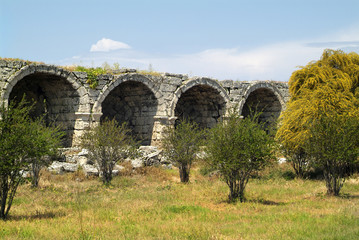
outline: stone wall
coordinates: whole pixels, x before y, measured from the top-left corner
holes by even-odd
[[[226,102],[220,95],[218,91],[207,85],[198,85],[191,88],[182,94],[177,103],[175,110],[175,116],[178,120],[185,119],[189,119],[194,121],[198,123],[200,127],[205,128],[210,128],[214,126],[217,122],[221,120],[225,113]]]
[[[37,102],[34,116],[47,112],[48,120],[61,125],[67,133],[67,146],[76,145],[84,129],[93,123],[98,123],[106,118],[115,118],[120,122],[126,122],[132,129],[138,140],[141,140],[143,145],[158,145],[161,141],[163,130],[166,126],[176,124],[176,120],[187,118],[194,120],[201,126],[205,128],[212,127],[227,114],[229,108],[236,107],[241,114],[246,116],[251,108],[256,108],[264,112],[261,120],[269,122],[276,119],[284,108],[289,97],[287,83],[270,81],[254,81],[244,82],[228,80],[224,81],[218,81],[214,79],[198,77],[190,78],[186,75],[165,73],[153,75],[139,74],[134,70],[129,71],[123,70],[117,74],[105,74],[98,77],[99,84],[94,90],[86,83],[88,74],[81,72],[71,72],[60,67],[43,64],[38,64],[21,61],[0,60],[0,100],[6,104],[10,101],[17,101],[25,93],[28,99]]]
[[[134,81],[127,81],[114,88],[101,104],[102,110],[101,122],[102,120],[115,118],[120,123],[126,122],[127,124],[132,130],[137,140],[141,141],[143,145],[150,145],[154,122],[154,116],[156,115],[157,111],[158,102],[152,91],[144,84]]]
[[[64,145],[71,145],[71,140],[74,133],[74,128],[76,120],[75,113],[78,112],[79,104],[79,95],[65,79],[57,76],[51,76],[41,73],[35,73],[25,77],[14,86],[10,94],[9,101],[17,101],[21,100],[21,97],[25,95],[28,102],[36,102],[33,113],[31,113],[34,117],[44,115],[47,124],[55,124],[63,126],[63,128],[67,133],[67,141]]]

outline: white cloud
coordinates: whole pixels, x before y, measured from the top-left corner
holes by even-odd
[[[351,28],[333,34],[325,36],[321,38],[286,42],[261,46],[250,49],[235,48],[225,49],[210,49],[192,54],[165,56],[160,57],[151,55],[133,50],[127,51],[109,51],[116,49],[126,49],[131,48],[126,44],[108,39],[103,39],[91,47],[91,52],[82,56],[68,60],[68,64],[72,64],[77,63],[81,65],[93,66],[100,66],[105,61],[111,64],[115,62],[119,63],[121,67],[145,69],[151,64],[156,71],[165,72],[180,73],[199,76],[206,76],[216,78],[220,80],[228,79],[237,80],[267,80],[288,81],[293,71],[313,60],[319,59],[324,49],[329,48],[341,48],[346,51],[354,51],[359,52],[359,28]]]
[[[103,38],[97,42],[98,43],[92,45],[90,51],[91,52],[108,52],[113,50],[122,49],[130,49],[131,47],[127,44],[122,42],[116,41],[110,39],[104,38]]]
[[[288,81],[292,72],[296,70],[298,65],[304,65],[313,60],[318,59],[322,53],[323,49],[319,48],[307,47],[303,42],[287,42],[264,46],[248,50],[244,50],[240,48],[224,49],[210,49],[197,53],[159,59],[160,58],[147,59],[156,70],[181,73],[191,73],[198,76],[208,76],[222,80],[226,79],[239,80],[267,80]]]
[[[337,48],[342,48],[355,47],[359,47],[359,41],[335,41],[333,42],[316,42],[308,43],[307,46],[312,47],[320,47]]]
[[[317,39],[309,39],[298,41],[291,41],[262,46],[247,50],[239,48],[227,49],[211,49],[194,54],[178,56],[176,58],[162,59],[164,60],[153,59],[152,64],[155,69],[186,73],[191,72],[196,75],[213,77],[222,80],[226,79],[241,80],[267,80],[288,81],[293,71],[297,70],[299,66],[303,66],[311,61],[320,59],[325,48],[341,49],[347,52],[355,51],[359,53],[359,27],[352,27]]]

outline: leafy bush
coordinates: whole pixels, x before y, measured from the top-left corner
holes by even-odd
[[[29,144],[28,160],[31,166],[30,173],[31,171],[31,182],[33,187],[37,187],[40,177],[40,170],[44,167],[49,165],[52,161],[52,157],[58,154],[57,150],[61,144],[61,139],[65,134],[60,130],[62,129],[58,126],[51,127],[53,126],[46,127],[45,124],[41,118],[29,122],[30,131],[29,136],[32,140]]]
[[[258,114],[242,119],[235,111],[230,115],[229,119],[218,124],[210,131],[207,148],[208,160],[209,165],[218,170],[222,179],[228,186],[230,190],[229,201],[237,201],[238,199],[242,202],[245,200],[244,191],[250,177],[253,172],[263,169],[269,162],[273,156],[274,142],[272,138],[268,135],[264,129],[263,123],[259,123],[258,118]]]
[[[281,115],[277,138],[280,142],[282,147],[283,153],[292,164],[296,174],[300,177],[305,177],[311,168],[311,158],[305,150],[305,146],[311,134],[309,130],[310,124],[315,120],[324,116],[348,114],[356,114],[359,103],[359,56],[356,52],[347,54],[340,50],[336,51],[328,49],[323,52],[321,59],[317,61],[313,61],[302,67],[293,73],[289,82],[289,92],[291,96],[285,111]]]
[[[264,180],[277,179],[294,180],[296,176],[296,174],[294,173],[290,163],[282,163],[280,164],[276,162],[270,164],[266,166],[264,170],[258,173],[253,176],[255,178],[263,179]]]
[[[163,145],[164,155],[172,161],[174,165],[179,168],[179,172],[181,181],[185,183],[189,181],[190,171],[192,163],[196,160],[196,155],[199,151],[203,137],[203,132],[195,122],[191,122],[188,120],[183,120],[175,127],[168,127],[165,132],[165,137],[163,141]]]
[[[87,73],[87,78],[88,78],[87,82],[90,86],[92,88],[96,88],[98,85],[98,81],[97,79],[98,75],[103,74],[105,74],[107,71],[103,68],[99,67],[95,68],[88,68],[81,66],[77,66],[74,71],[85,72]]]
[[[352,173],[349,169],[358,164],[359,150],[359,119],[356,115],[352,116],[348,114],[345,114],[341,116],[334,114],[330,116],[323,116],[312,123],[308,127],[310,132],[310,136],[305,147],[306,152],[312,157],[313,165],[323,170],[324,179],[326,180],[327,194],[338,196],[346,177],[349,177]]]
[[[41,159],[46,155],[50,154],[55,151],[62,135],[57,128],[52,128],[44,126],[40,120],[32,120],[30,114],[32,107],[23,99],[18,103],[11,103],[6,108],[3,104],[0,108],[0,218],[5,219],[9,212],[19,184],[24,181],[23,171],[28,169],[31,164],[36,175],[32,177],[34,185],[37,185],[39,169],[42,164]]]
[[[127,156],[135,153],[136,149],[136,143],[130,135],[130,129],[128,129],[126,123],[119,125],[114,118],[113,120],[107,120],[96,126],[87,130],[82,137],[82,147],[88,150],[89,154],[89,159],[95,162],[101,176],[104,184],[109,184],[112,179],[112,172],[114,167],[117,162],[122,162]]]

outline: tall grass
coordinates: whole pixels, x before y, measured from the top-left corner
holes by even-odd
[[[21,186],[15,199],[8,221],[0,222],[0,239],[357,239],[359,235],[359,191],[358,180],[353,179],[346,182],[342,197],[328,197],[324,195],[326,190],[324,182],[298,179],[288,180],[280,174],[275,174],[271,177],[262,177],[251,179],[246,190],[247,202],[231,204],[227,203],[228,190],[226,185],[214,177],[201,176],[197,168],[192,171],[191,184],[179,184],[177,170],[164,170],[157,168],[146,168],[137,173],[116,177],[111,187],[105,187],[96,179],[79,180],[79,176],[67,175],[47,175],[41,180],[39,189],[34,189],[26,184]]]

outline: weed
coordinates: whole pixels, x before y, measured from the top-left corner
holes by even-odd
[[[272,163],[271,165],[267,167],[262,171],[253,176],[254,178],[258,178],[267,180],[272,179],[280,179],[291,180],[295,179],[296,176],[290,164],[288,163],[280,163],[282,164],[276,163]]]
[[[226,184],[216,179],[202,176],[199,172],[199,168],[193,168],[192,182],[184,185],[171,178],[177,177],[177,170],[168,170],[153,168],[140,169],[127,176],[118,176],[114,178],[110,187],[103,187],[100,181],[85,178],[81,181],[76,181],[75,174],[49,175],[38,189],[32,189],[29,184],[23,184],[19,188],[9,220],[0,223],[0,239],[55,239],[87,239],[284,239],[357,239],[359,232],[358,218],[359,214],[359,186],[356,179],[349,180],[343,189],[342,197],[327,197],[322,181],[295,179],[289,181],[279,175],[271,178],[259,177],[251,180],[248,184],[247,202],[240,204],[229,204],[225,202],[228,192]],[[286,166],[279,166],[281,170],[286,170]]]
[[[161,167],[153,166],[148,166],[150,167],[145,167],[137,168],[135,172],[138,174],[146,176],[147,179],[149,180],[161,182],[170,180],[172,177],[169,171],[167,171]]]
[[[81,166],[79,166],[77,170],[72,174],[69,176],[71,176],[70,179],[72,180],[81,182],[85,180],[86,179],[86,175]]]

